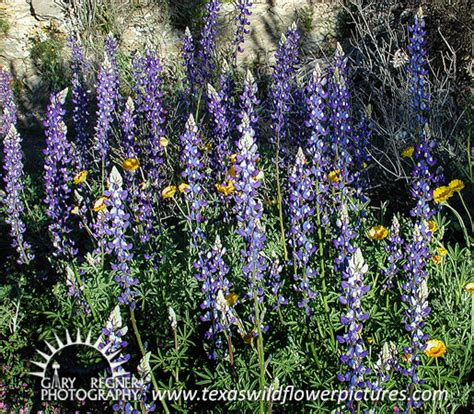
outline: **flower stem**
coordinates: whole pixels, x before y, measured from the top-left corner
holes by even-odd
[[[130,307],[130,318],[135,336],[142,356],[146,356],[146,351],[143,345],[143,343],[137,326],[134,309]],[[151,381],[156,392],[159,392],[159,388],[153,372],[154,371],[150,370]],[[160,401],[166,414],[170,413],[167,405],[165,400],[160,400]]]

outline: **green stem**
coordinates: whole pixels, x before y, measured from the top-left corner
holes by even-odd
[[[99,321],[96,314],[93,306],[92,305],[90,298],[88,294],[88,290],[84,285],[78,273],[74,264],[71,264],[72,267],[76,281],[79,286],[81,292],[83,292],[84,296],[85,299],[91,311],[93,318],[96,323],[99,323]]]
[[[143,344],[137,325],[135,316],[134,309],[130,308],[130,317],[134,333],[142,356],[146,356],[146,351]],[[156,392],[159,392],[159,388],[156,379],[152,370],[150,370],[151,381]],[[165,400],[160,401],[163,407],[165,413],[168,414],[170,413],[167,405]]]
[[[464,235],[466,242],[467,247],[470,252],[470,242],[468,232],[463,220],[459,213],[451,206],[447,203],[443,204],[447,207],[454,213],[458,220],[463,230]]]
[[[281,241],[283,249],[285,262],[289,261],[288,260],[288,253],[286,243],[284,224],[283,211],[283,206],[281,186],[280,180],[279,157],[279,138],[278,136],[276,146],[277,146],[276,151],[275,157],[276,173],[277,195],[277,199],[279,212],[279,217],[281,237]]]
[[[474,233],[474,223],[472,219],[472,217],[469,210],[466,205],[464,200],[461,194],[461,192],[458,192],[458,194],[461,200],[463,206],[466,211],[466,212],[468,216],[471,227],[471,232]]]
[[[264,358],[263,339],[260,320],[260,312],[258,300],[258,296],[256,288],[256,270],[254,264],[253,277],[253,282],[254,290],[253,294],[255,310],[255,320],[257,328],[257,341],[260,377],[259,376],[260,389],[263,393],[265,386],[265,373]],[[260,400],[260,414],[265,414],[265,402],[262,397]]]

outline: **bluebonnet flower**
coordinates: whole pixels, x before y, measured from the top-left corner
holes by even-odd
[[[123,182],[120,174],[114,166],[108,181],[109,188],[105,193],[106,198],[105,205],[108,207],[105,214],[105,219],[107,224],[105,229],[107,238],[106,252],[113,256],[113,261],[112,268],[115,274],[115,280],[120,286],[122,291],[118,299],[119,302],[128,305],[133,309],[136,305],[135,298],[138,294],[137,288],[138,280],[131,275],[130,263],[133,257],[132,248],[132,244],[127,241],[126,233],[130,223],[130,216],[125,210],[125,203],[128,197],[128,191],[123,189]]]
[[[206,201],[203,197],[203,190],[202,183],[204,176],[203,169],[203,165],[199,148],[201,141],[197,126],[192,115],[190,114],[186,124],[185,131],[181,136],[181,146],[182,144],[181,160],[183,168],[182,175],[189,187],[185,191],[185,197],[190,203],[190,214],[189,219],[193,222],[197,224],[196,229],[196,234],[197,240],[204,237],[199,228],[200,224],[204,221],[203,210],[206,205]]]
[[[253,130],[250,125],[249,115],[244,113],[240,127],[241,138],[238,142],[238,151],[235,165],[236,175],[235,191],[236,215],[239,225],[237,232],[244,240],[245,246],[241,252],[244,264],[242,271],[248,283],[248,297],[254,299],[257,295],[260,304],[263,300],[263,276],[267,268],[266,260],[263,254],[266,239],[260,221],[263,214],[263,207],[258,197],[258,192],[261,182],[258,178],[259,172],[256,164],[259,158]]]
[[[314,214],[314,208],[310,206],[314,196],[313,189],[314,184],[309,174],[309,169],[306,165],[306,159],[301,148],[299,148],[293,170],[289,177],[290,189],[289,202],[288,202],[290,226],[289,233],[295,272],[294,271],[295,287],[301,298],[298,304],[299,307],[304,309],[306,314],[310,317],[312,316],[312,310],[310,304],[311,300],[317,295],[312,284],[312,280],[316,274],[310,263],[311,259],[316,251],[316,248],[311,239],[314,229],[312,221]]]
[[[414,17],[414,21],[413,25],[409,25],[409,43],[407,48],[409,56],[408,72],[409,76],[409,86],[411,94],[411,103],[414,110],[417,123],[419,127],[423,128],[428,121],[430,96],[426,52],[426,38],[425,21],[421,7]]]
[[[408,367],[402,369],[402,373],[410,378],[413,387],[424,382],[418,377],[418,367],[420,364],[420,354],[425,348],[428,335],[423,331],[426,319],[431,310],[428,305],[428,292],[427,283],[428,273],[426,269],[427,261],[430,255],[427,243],[428,235],[428,229],[425,223],[420,224],[422,225],[415,224],[411,242],[405,244],[406,258],[406,262],[404,268],[406,279],[402,286],[404,293],[401,298],[406,305],[405,314],[405,328],[410,336],[410,344],[403,350],[408,357]],[[421,404],[410,397],[407,403],[407,410],[412,407],[416,408]]]
[[[71,51],[71,62],[70,64],[72,75],[71,85],[73,113],[72,117],[75,133],[75,140],[77,149],[79,169],[85,169],[89,160],[89,146],[90,142],[89,131],[89,124],[88,95],[85,82],[85,73],[88,67],[83,51],[80,45],[73,36],[69,36],[68,40]]]
[[[70,231],[70,217],[73,206],[73,193],[70,186],[73,180],[73,172],[75,168],[75,154],[72,146],[67,137],[67,130],[64,120],[65,111],[63,107],[67,92],[67,89],[59,93],[53,93],[48,106],[44,123],[46,139],[44,170],[45,200],[47,207],[47,214],[51,222],[49,228],[53,241],[54,255],[74,255],[76,251],[73,240],[69,236]]]
[[[390,228],[389,235],[387,242],[384,248],[387,253],[387,258],[388,266],[382,271],[386,277],[386,281],[384,283],[384,287],[391,290],[395,278],[398,274],[400,270],[401,261],[403,258],[403,252],[402,250],[404,242],[400,235],[400,226],[397,218],[394,216],[392,220],[392,224]]]
[[[271,264],[269,272],[269,276],[266,285],[273,298],[275,302],[275,308],[278,308],[282,305],[288,304],[288,300],[281,292],[284,282],[281,277],[281,273],[283,268],[276,254],[273,254],[269,260]]]
[[[210,352],[210,357],[215,360],[218,356],[218,350],[222,349],[223,344],[221,332],[228,331],[229,327],[221,323],[221,311],[217,301],[218,293],[221,292],[224,296],[228,294],[231,285],[228,280],[227,276],[229,269],[223,259],[226,252],[222,245],[219,237],[217,237],[213,247],[201,258],[203,266],[200,266],[199,271],[196,275],[197,279],[202,283],[201,289],[204,299],[200,306],[204,313],[201,317],[201,321],[210,323],[205,334],[205,338],[212,344],[212,348]]]
[[[237,26],[234,34],[234,38],[232,44],[235,48],[234,55],[234,62],[236,59],[238,53],[242,53],[243,51],[242,45],[245,40],[245,35],[248,35],[250,33],[250,29],[245,26],[250,26],[249,16],[252,14],[251,9],[253,3],[249,0],[237,0],[236,2],[237,14],[236,18]]]
[[[219,76],[219,82],[220,92],[222,103],[225,108],[227,120],[231,132],[236,128],[236,120],[234,114],[236,113],[235,106],[234,98],[233,98],[235,86],[235,82],[232,75],[232,71],[226,60],[224,59],[221,66],[221,72]]]
[[[272,108],[272,128],[275,135],[274,139],[276,143],[278,152],[280,146],[287,137],[288,121],[288,115],[291,109],[291,96],[298,57],[298,49],[299,35],[295,24],[293,23],[288,29],[285,35],[282,35],[278,48],[275,54],[276,61],[273,76],[273,82],[270,93]]]
[[[208,106],[209,112],[212,116],[213,130],[214,168],[215,169],[218,181],[226,180],[228,178],[226,173],[228,169],[228,161],[230,154],[230,126],[228,120],[228,113],[227,113],[224,100],[225,98],[222,92],[217,92],[209,83],[208,88]]]
[[[240,110],[238,115],[241,120],[244,116],[245,113],[248,118],[250,128],[256,131],[258,119],[257,115],[256,110],[260,102],[257,97],[257,92],[258,92],[256,83],[252,74],[248,69],[244,82],[242,94],[240,96]]]
[[[333,242],[337,255],[335,259],[335,272],[342,275],[344,279],[348,265],[348,261],[349,259],[355,251],[352,241],[356,236],[356,234],[351,226],[347,209],[343,204],[340,211],[340,217],[336,221],[336,226],[338,229],[338,237]]]
[[[16,124],[17,116],[17,112],[13,97],[13,92],[11,86],[13,80],[10,74],[4,70],[0,68],[0,107],[2,108],[2,112],[0,114],[0,135],[4,136],[9,133],[11,126]]]
[[[138,150],[135,136],[136,132],[136,125],[135,106],[132,98],[130,96],[126,102],[125,107],[122,113],[120,118],[120,122],[122,130],[122,145],[125,158],[138,158]]]
[[[209,0],[205,7],[206,9],[206,13],[202,30],[200,35],[198,55],[198,63],[199,67],[198,74],[198,81],[200,85],[206,85],[210,80],[211,75],[215,68],[213,61],[216,48],[215,40],[217,29],[217,20],[220,7],[220,0]]]
[[[5,220],[10,226],[10,236],[12,240],[12,247],[16,249],[18,256],[17,262],[20,264],[27,264],[35,257],[31,252],[31,247],[24,239],[24,235],[26,228],[21,216],[24,210],[24,204],[21,196],[23,189],[23,168],[21,144],[21,138],[14,125],[11,125],[7,136],[4,138],[3,147],[4,156],[3,165],[5,173],[4,179],[5,185],[5,195],[2,201],[6,208]]]
[[[364,377],[371,372],[364,364],[364,359],[368,353],[362,337],[363,323],[370,316],[362,310],[362,297],[370,290],[370,286],[364,284],[364,275],[368,272],[368,267],[364,260],[361,250],[356,248],[347,263],[347,267],[343,275],[342,288],[342,294],[339,299],[340,303],[346,307],[346,312],[341,318],[341,324],[346,327],[346,332],[341,336],[337,337],[338,342],[346,345],[347,349],[341,356],[341,361],[347,368],[345,374],[338,374],[338,379],[346,383],[349,390],[362,389],[370,388],[372,384]],[[347,407],[351,413],[355,412],[352,401],[347,401]]]
[[[186,80],[189,87],[191,91],[194,91],[195,86],[197,79],[197,67],[195,57],[195,51],[194,40],[190,30],[187,26],[183,40],[182,51],[182,56],[186,72]]]
[[[147,49],[144,57],[137,57],[137,66],[142,72],[137,74],[141,78],[138,82],[138,94],[139,110],[144,116],[148,133],[149,135],[145,145],[143,158],[147,160],[144,166],[145,171],[149,180],[151,188],[158,192],[162,187],[162,175],[161,168],[164,163],[164,147],[161,142],[165,135],[164,125],[165,123],[165,113],[162,102],[163,98],[162,85],[162,73],[163,69],[155,50]]]
[[[341,45],[338,43],[334,59],[334,64],[329,71],[329,97],[328,101],[331,110],[330,114],[331,130],[331,155],[334,160],[332,170],[339,171],[339,180],[335,186],[342,189],[353,181],[349,169],[352,165],[353,160],[351,155],[352,151],[352,136],[353,132],[350,114],[350,96],[347,78],[347,59],[344,55]]]
[[[117,305],[110,314],[102,330],[99,346],[106,354],[111,355],[115,353],[120,354],[114,358],[114,363],[123,364],[127,362],[130,358],[130,355],[122,353],[128,345],[124,338],[129,330],[123,323],[119,305]],[[126,413],[134,412],[132,410],[131,404],[122,400],[116,402],[112,407],[115,412]],[[115,372],[117,372],[120,377],[128,377],[131,375],[125,371],[121,365],[115,367]]]
[[[98,108],[97,113],[98,119],[95,128],[96,136],[95,149],[100,160],[105,164],[110,150],[110,143],[109,141],[116,103],[118,98],[117,81],[117,77],[107,54],[106,53],[100,69],[97,82],[97,104]]]
[[[382,389],[382,385],[387,382],[390,378],[391,374],[399,370],[398,357],[398,352],[396,346],[393,342],[385,342],[383,345],[378,358],[374,365],[374,371],[378,378],[373,384],[374,389]]]
[[[310,132],[306,148],[311,167],[310,173],[315,184],[315,199],[317,208],[321,218],[321,223],[326,226],[329,222],[329,218],[328,214],[329,204],[327,201],[329,194],[328,170],[330,163],[326,138],[328,131],[326,127],[327,118],[325,101],[328,95],[324,88],[328,81],[322,76],[320,67],[317,65],[307,86],[307,96],[306,101],[307,105],[308,117],[305,123]]]

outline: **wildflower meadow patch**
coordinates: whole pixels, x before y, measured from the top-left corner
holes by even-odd
[[[331,55],[310,64],[302,49],[302,32],[296,23],[289,26],[277,44],[274,66],[264,74],[239,60],[250,32],[251,1],[236,0],[233,40],[223,46],[217,44],[219,0],[208,0],[199,32],[184,31],[179,60],[161,56],[151,45],[124,56],[117,35],[105,35],[100,62],[94,62],[75,27],[69,35],[69,87],[52,91],[44,111],[40,140],[44,143],[40,168],[25,168],[25,130],[19,127],[18,98],[12,90],[13,74],[0,69],[0,134],[2,141],[2,276],[0,280],[0,412],[243,413],[461,413],[468,409],[474,326],[474,283],[472,263],[473,222],[471,217],[472,175],[470,130],[461,145],[471,169],[457,171],[445,160],[453,142],[434,133],[437,116],[432,104],[436,98],[427,51],[427,29],[422,8],[410,14],[405,37],[399,39],[391,70],[406,103],[396,109],[407,121],[403,139],[386,138],[383,109],[357,95],[357,57],[345,42],[335,44]],[[383,173],[398,161],[406,173],[392,180]]]

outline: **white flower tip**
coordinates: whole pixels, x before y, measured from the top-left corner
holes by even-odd
[[[342,46],[339,42],[337,42],[336,49],[336,56],[342,56],[344,54]]]
[[[128,97],[127,101],[126,102],[126,108],[130,113],[134,112],[135,108],[135,106],[132,97]]]
[[[60,92],[58,94],[58,99],[61,104],[64,104],[69,90],[67,87]]]
[[[416,16],[420,19],[424,18],[424,12],[422,6],[420,6],[417,12]]]
[[[120,329],[122,326],[122,319],[119,305],[116,305],[110,315],[108,319],[108,322],[116,329]]]
[[[190,31],[189,27],[186,27],[185,30],[185,36],[188,37],[192,37],[191,31]]]
[[[215,98],[216,98],[217,92],[213,86],[212,86],[209,82],[207,86],[208,92],[208,93],[214,97]]]
[[[248,84],[252,85],[255,81],[254,77],[251,71],[249,70],[247,70],[246,75],[246,80]]]
[[[299,147],[297,152],[296,159],[297,164],[304,164],[306,162],[306,158],[303,151],[301,147]]]
[[[297,25],[295,21],[293,21],[293,22],[290,26],[289,28],[292,30],[297,30]]]
[[[186,129],[192,129],[194,128],[196,124],[193,116],[192,113],[191,113],[188,118],[186,127],[188,128]]]
[[[109,184],[114,184],[120,187],[122,186],[123,182],[122,176],[121,175],[118,170],[115,166],[113,166],[109,178]]]

